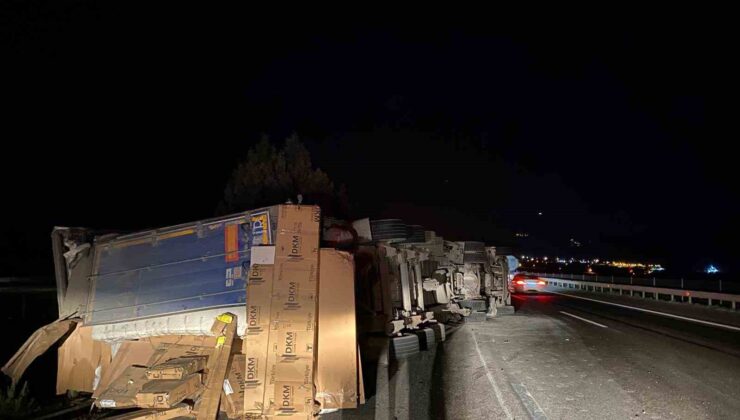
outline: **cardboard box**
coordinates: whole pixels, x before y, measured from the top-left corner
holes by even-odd
[[[245,383],[243,408],[244,412],[260,415],[262,411],[267,364],[267,355],[269,338],[270,314],[274,269],[273,265],[261,265],[257,264],[250,267],[247,289],[247,331],[242,350],[245,356]]]
[[[256,415],[261,415],[263,408],[263,402],[266,382],[267,370],[267,344],[265,343],[265,350],[253,355],[245,355],[244,406],[244,412]]]
[[[318,291],[318,256],[320,211],[317,207],[301,206],[280,206],[276,244],[275,271],[273,286],[272,305],[267,362],[268,377],[266,382],[263,403],[263,414],[300,414],[313,412],[313,367],[314,363],[316,298]]]
[[[303,389],[308,389],[311,399],[313,395],[312,377],[317,279],[320,211],[318,207],[310,206],[283,205],[278,207],[278,219],[275,241],[274,267],[258,265],[252,267],[259,275],[250,276],[258,279],[247,284],[247,308],[248,328],[244,348],[246,368],[245,376],[244,413],[250,416],[266,415],[275,403],[275,386],[289,378],[297,378]],[[281,358],[291,365],[282,370],[275,368]],[[271,271],[272,277],[265,276]]]
[[[322,409],[335,409],[356,408],[358,400],[358,362],[356,328],[354,265],[353,257],[348,253],[332,249],[320,249],[320,259],[318,329],[316,385],[316,398]]]
[[[315,331],[315,311],[317,300],[315,294],[303,293],[298,287],[291,293],[287,294],[275,293],[272,298],[272,308],[270,318],[270,330],[285,329],[307,331]]]
[[[188,398],[194,398],[203,388],[201,373],[194,373],[180,380],[152,380],[145,383],[136,395],[136,402],[139,407],[146,408],[170,408]]]
[[[319,206],[287,205],[280,205],[278,208],[279,219],[278,220],[276,244],[276,259],[280,257],[289,257],[295,259],[314,259],[318,255],[320,211]]]
[[[294,382],[280,381],[275,383],[274,392],[270,397],[270,402],[267,415],[284,415],[291,414],[312,413],[313,409],[313,388],[310,384],[306,384],[302,382]]]
[[[241,418],[244,411],[245,380],[246,362],[246,356],[242,354],[236,354],[232,356],[228,376],[224,381],[222,400],[222,406],[228,417],[234,419]]]
[[[192,410],[190,406],[186,404],[179,404],[169,409],[160,410],[154,409],[143,409],[111,417],[106,417],[106,420],[169,420],[184,417],[189,417]]]
[[[68,390],[92,393],[99,385],[102,377],[111,365],[111,348],[108,343],[92,340],[92,327],[86,326],[78,326],[67,338],[58,350],[58,356],[56,394],[64,394]]]
[[[305,357],[292,359],[287,361],[283,361],[271,355],[268,359],[267,387],[271,389],[265,392],[270,395],[273,392],[271,387],[274,387],[276,383],[283,381],[292,382],[297,382],[313,385],[313,369],[314,361],[310,358]]]
[[[269,265],[254,265],[250,267],[247,288],[247,330],[246,334],[249,339],[255,335],[266,334],[270,324],[270,316],[271,308],[274,267]]]
[[[316,285],[318,272],[316,264],[311,264],[319,259],[317,252],[308,252],[300,251],[303,256],[299,257],[292,255],[282,256],[278,254],[276,260],[282,259],[283,264],[276,268],[278,274],[275,278],[273,288],[273,293],[281,293],[288,294],[289,288],[302,285],[306,287],[306,293],[312,293]],[[304,237],[302,241],[307,240]]]
[[[270,343],[270,352],[276,356],[277,363],[289,363],[303,358],[313,360],[314,357],[315,335],[314,331],[290,330],[279,329],[271,332],[271,338],[274,338]]]
[[[149,380],[179,380],[189,375],[203,370],[206,365],[206,357],[200,356],[194,357],[183,357],[169,360],[163,363],[155,365],[149,368],[146,373]]]
[[[146,374],[147,367],[142,366],[129,366],[124,369],[122,373],[117,377],[101,392],[99,397],[94,404],[101,408],[125,408],[137,406],[137,395],[147,381]]]

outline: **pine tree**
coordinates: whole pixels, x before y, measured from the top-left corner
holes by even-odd
[[[247,152],[247,159],[237,165],[225,189],[224,198],[218,208],[218,213],[223,214],[247,210],[289,201],[296,203],[300,194],[304,203],[321,205],[335,200],[334,186],[326,173],[312,165],[310,153],[295,134],[286,139],[283,146],[279,151],[265,136]]]

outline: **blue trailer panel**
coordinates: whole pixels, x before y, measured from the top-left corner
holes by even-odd
[[[268,209],[204,222],[113,238],[96,243],[90,298],[84,323],[92,325],[126,321],[163,315],[246,304],[246,278],[249,266],[251,245],[272,243],[273,220]]]

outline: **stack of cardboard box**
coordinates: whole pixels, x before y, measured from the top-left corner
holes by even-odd
[[[278,230],[274,247],[253,248],[252,264],[247,285],[247,331],[244,346],[246,361],[244,412],[248,418],[260,418],[278,416],[299,419],[311,418],[322,410],[333,410],[357,407],[360,391],[354,298],[354,263],[350,254],[332,249],[319,249],[319,208],[303,206],[280,206]]]
[[[318,285],[319,245],[319,231],[320,213],[318,207],[300,206],[281,206],[279,210],[278,227],[274,247],[269,247],[268,252],[273,254],[273,261],[268,257],[259,264],[260,259],[254,257],[247,285],[247,337],[244,341],[244,350],[247,362],[247,380],[250,388],[245,397],[245,413],[251,417],[274,416],[278,415],[299,418],[313,417],[315,392],[313,381],[316,340],[316,316]],[[253,248],[253,253],[258,253],[259,248]]]

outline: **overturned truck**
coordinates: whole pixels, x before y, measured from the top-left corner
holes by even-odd
[[[511,271],[516,268],[514,257],[496,251],[496,247],[487,247],[481,242],[459,242],[449,241],[418,225],[406,225],[399,219],[370,220],[364,219],[353,223],[361,245],[357,251],[359,284],[361,286],[358,304],[365,309],[363,320],[369,329],[384,330],[392,336],[401,334],[405,330],[412,330],[456,317],[472,321],[480,321],[504,313],[512,313],[508,284]]]
[[[317,206],[281,205],[176,226],[128,234],[99,234],[82,228],[55,228],[52,237],[58,292],[59,320],[38,330],[2,369],[16,383],[32,360],[60,340],[57,393],[71,390],[91,393],[98,409],[142,408],[124,418],[172,418],[180,416],[216,419],[220,410],[229,418],[284,416],[291,418],[311,418],[321,412],[357,407],[364,400],[356,335],[353,256],[349,253],[320,247],[320,211]]]

